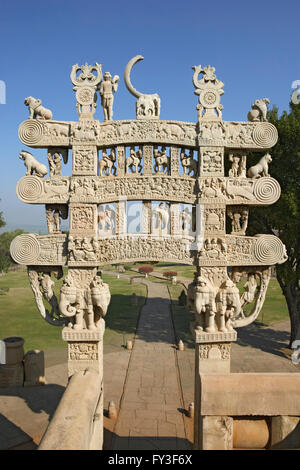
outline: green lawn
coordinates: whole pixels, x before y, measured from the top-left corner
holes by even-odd
[[[35,303],[34,297],[28,280],[26,271],[11,272],[0,277],[0,339],[11,336],[22,336],[25,340],[24,349],[26,351],[30,349],[40,349],[44,350],[56,348],[65,348],[65,343],[61,338],[61,327],[54,327],[45,322],[40,315]],[[104,338],[104,343],[108,346],[108,350],[114,347],[120,347],[124,344],[124,340],[132,338],[134,334],[141,305],[144,303],[146,296],[146,289],[145,285],[136,283],[131,285],[128,280],[116,279],[115,276],[103,275],[104,281],[109,283],[112,297],[108,312],[106,318],[106,330]],[[138,306],[131,306],[131,296],[134,291],[138,297]],[[55,290],[57,293],[62,281],[57,281]]]
[[[61,338],[61,328],[49,325],[42,319],[35,304],[34,297],[29,284],[26,271],[8,272],[10,273],[0,277],[0,339],[10,336],[22,336],[25,340],[25,351],[32,349],[40,349],[44,350],[56,348],[65,348],[65,344]],[[124,345],[127,339],[132,339],[135,333],[140,309],[146,299],[146,286],[138,282],[145,277],[128,271],[126,274],[135,278],[134,284],[130,284],[128,279],[118,279],[112,274],[103,274],[103,278],[110,286],[112,297],[106,319],[106,330],[104,338],[105,351],[109,352],[118,349]],[[289,319],[286,303],[276,280],[271,279],[264,306],[257,320],[258,324],[270,325],[275,322]],[[185,307],[180,307],[177,300],[184,287],[180,284],[174,286],[168,281],[161,282],[167,282],[173,303],[173,311],[176,337],[192,347],[193,343],[189,329],[189,323],[193,316]],[[155,270],[176,270],[180,276],[188,277],[186,273],[194,271],[194,267],[173,265],[165,265],[161,263],[155,266]],[[138,306],[132,306],[131,296],[134,291],[138,297]],[[59,280],[55,289],[57,294],[62,281]],[[159,279],[149,276],[149,280],[160,282]],[[183,270],[179,274],[179,268]]]

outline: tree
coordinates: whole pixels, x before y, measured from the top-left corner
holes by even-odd
[[[14,262],[11,257],[10,254],[10,245],[13,239],[17,236],[23,233],[24,233],[24,231],[20,229],[19,229],[9,232],[5,232],[0,235],[0,272],[6,272],[10,266],[14,264]]]
[[[290,102],[290,113],[285,111],[278,118],[278,110],[275,106],[268,114],[269,122],[273,123],[277,128],[279,136],[278,142],[274,148],[269,151],[272,156],[272,162],[269,169],[271,176],[278,180],[282,191],[280,199],[274,204],[268,207],[258,207],[251,209],[251,213],[249,229],[249,235],[257,233],[270,233],[279,237],[287,248],[288,259],[284,264],[276,266],[276,276],[287,303],[291,324],[290,348],[295,339],[300,323],[300,104],[294,104]],[[248,160],[250,166],[258,159],[252,153]]]
[[[3,217],[3,213],[1,211],[0,214],[0,228],[6,225],[6,223]]]

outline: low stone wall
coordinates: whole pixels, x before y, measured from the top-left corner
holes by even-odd
[[[242,449],[300,449],[300,374],[264,373],[235,373],[233,374],[200,374],[200,410],[195,422],[198,427],[198,440],[195,444],[195,449],[219,450]]]
[[[53,417],[40,443],[38,450],[96,450],[102,449],[103,439],[103,389],[100,375],[94,370],[89,369],[77,372],[72,376]]]

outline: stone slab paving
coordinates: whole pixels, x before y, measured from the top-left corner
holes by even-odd
[[[115,427],[112,448],[116,450],[148,450],[166,449],[183,450],[188,449],[191,445],[186,438],[185,423],[182,406],[182,394],[178,374],[174,332],[171,318],[170,301],[167,286],[163,284],[147,282],[148,288],[148,300],[142,309],[133,349],[131,355],[119,416]]]

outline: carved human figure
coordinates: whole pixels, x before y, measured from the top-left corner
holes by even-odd
[[[92,242],[86,237],[84,237],[82,242],[81,249],[84,251],[85,255],[85,259],[89,261],[93,261],[96,260],[96,255]]]
[[[229,157],[229,161],[233,162],[232,163],[231,169],[229,171],[229,176],[232,177],[238,177],[239,175],[240,157],[239,155],[234,154],[230,154]]]
[[[229,177],[236,177],[245,178],[246,176],[246,155],[242,155],[238,153],[232,153],[230,154],[229,155],[229,161],[233,163],[232,164],[231,168],[229,171]]]
[[[248,279],[244,286],[244,291],[241,297],[241,305],[243,306],[250,303],[254,300],[257,287],[257,283],[256,281],[255,274],[250,274],[248,275]]]
[[[180,225],[182,229],[182,233],[184,234],[188,234],[190,229],[192,220],[192,216],[188,208],[185,208],[180,214]]]
[[[219,305],[218,312],[218,327],[219,331],[224,332],[233,330],[232,324],[232,320],[240,314],[241,310],[241,303],[240,299],[239,290],[231,279],[227,279],[222,285],[217,297]]]
[[[155,158],[154,171],[156,173],[168,173],[170,165],[169,162],[169,158],[166,153],[166,148],[167,147],[163,146],[161,151],[158,150],[156,146],[154,149],[154,160]]]
[[[227,212],[232,222],[232,229],[231,234],[245,235],[248,223],[248,209],[243,208],[238,206],[237,207],[233,206],[234,207],[228,207]]]
[[[115,75],[113,78],[109,72],[105,72],[100,88],[101,104],[103,108],[104,114],[104,121],[111,121],[113,117],[113,109],[114,93],[117,92],[118,86],[119,76]]]
[[[60,224],[60,218],[65,219],[63,220],[67,219],[68,215],[68,206],[62,205],[50,205],[46,204],[46,217],[48,229],[49,234],[54,233],[61,233]]]
[[[161,235],[162,234],[166,234],[168,229],[169,215],[169,209],[165,203],[160,203],[159,206],[152,211],[152,219],[153,217],[152,226],[152,233]]]
[[[100,176],[107,176],[116,175],[117,170],[115,165],[116,157],[115,151],[116,150],[112,149],[110,155],[108,155],[106,150],[102,150],[102,160],[100,160],[99,165],[99,172]]]
[[[126,172],[128,175],[129,171],[129,170],[133,173],[141,173],[142,169],[141,161],[142,159],[142,151],[141,147],[136,153],[134,147],[130,147],[130,155],[127,157],[126,162]]]
[[[113,212],[107,204],[105,208],[101,207],[99,212],[98,213],[98,225],[99,229],[98,231],[99,235],[112,235],[113,228],[112,224],[113,216]]]
[[[197,276],[194,282],[190,286],[188,292],[188,296],[191,301],[192,299],[192,309],[195,313],[196,325],[196,329],[211,333],[215,331],[215,316],[216,312],[215,295],[214,291],[209,285],[209,281],[201,276]]]

